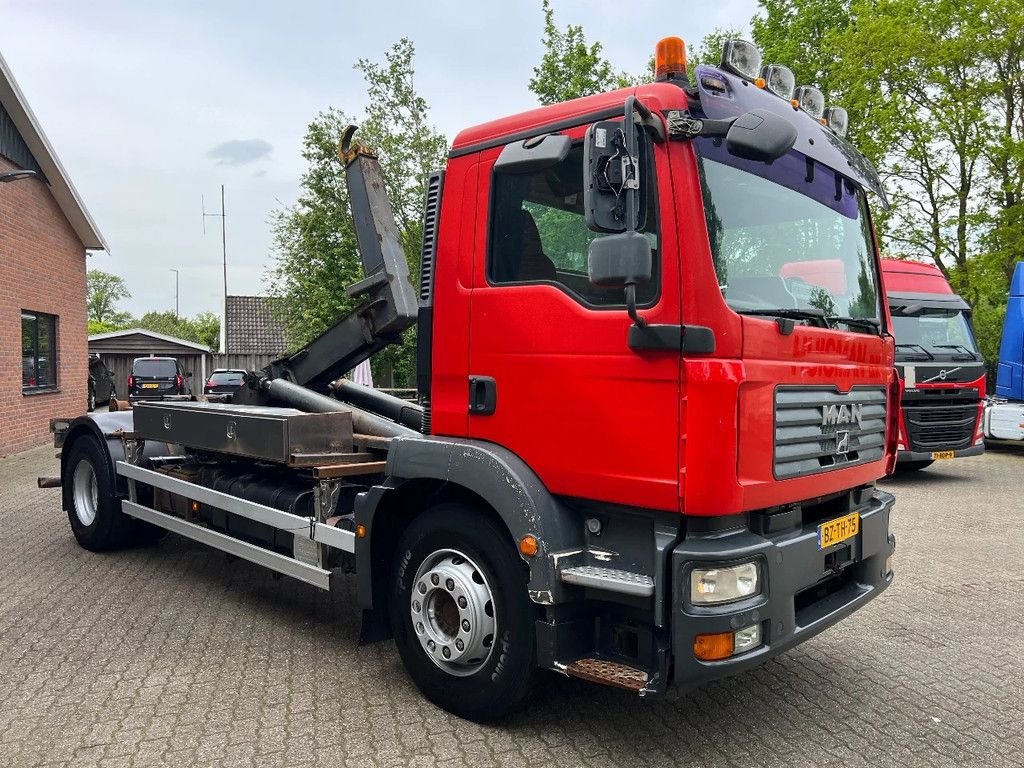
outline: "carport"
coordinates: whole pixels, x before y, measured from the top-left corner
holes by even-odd
[[[88,340],[88,352],[97,354],[114,375],[115,385],[119,397],[127,397],[127,378],[130,372],[132,363],[135,358],[148,356],[173,357],[179,360],[186,372],[193,372],[193,377],[189,382],[189,389],[202,393],[202,386],[206,379],[208,349],[202,344],[139,328],[92,335]]]

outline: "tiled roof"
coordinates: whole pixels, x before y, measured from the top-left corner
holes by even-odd
[[[281,355],[287,351],[283,321],[274,313],[273,298],[261,296],[229,296],[227,297],[226,316],[226,352],[232,354],[258,354]]]

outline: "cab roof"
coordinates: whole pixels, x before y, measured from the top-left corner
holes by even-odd
[[[933,264],[895,259],[881,259],[883,283],[887,293],[906,294],[910,293],[948,295],[955,295],[939,266]]]
[[[584,123],[624,115],[625,100],[633,94],[650,106],[662,110],[686,108],[686,94],[677,86],[667,81],[620,89],[534,109],[473,126],[457,133],[449,156],[453,157],[507,144],[512,141],[551,131],[563,130]]]

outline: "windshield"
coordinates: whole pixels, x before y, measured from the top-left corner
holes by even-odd
[[[210,383],[217,384],[242,384],[244,374],[241,372],[229,371],[227,372],[216,372],[211,375]]]
[[[145,359],[135,361],[133,368],[133,373],[135,376],[159,378],[174,378],[177,373],[177,368],[174,360],[164,359]]]
[[[750,162],[732,156],[710,139],[697,140],[698,163],[711,250],[722,293],[730,307],[739,313],[770,314],[773,309],[795,317],[822,318],[832,326],[849,319],[861,319],[860,328],[878,326],[879,308],[873,241],[863,191],[830,169],[793,152],[769,165]]]
[[[912,315],[893,314],[893,332],[896,340],[898,357],[911,359],[933,357],[940,355],[949,355],[953,357],[976,358],[978,354],[978,348],[966,314],[960,310],[925,309]]]

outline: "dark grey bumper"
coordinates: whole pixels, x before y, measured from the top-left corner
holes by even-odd
[[[897,463],[905,462],[932,461],[932,451],[918,451],[902,450],[898,452]],[[975,456],[984,454],[985,448],[983,444],[953,451],[955,458]]]
[[[895,538],[889,534],[889,516],[895,497],[876,489],[857,510],[861,516],[861,531],[856,537],[826,550],[818,550],[816,524],[782,534],[761,536],[745,529],[733,533],[688,537],[672,553],[673,602],[672,639],[675,684],[687,687],[746,670],[824,630],[867,603],[891,583],[893,576],[885,564],[895,548]],[[696,564],[719,563],[723,565],[757,558],[761,566],[762,592],[759,596],[728,605],[715,607],[699,607],[688,604],[689,573]],[[697,634],[731,631],[760,623],[763,644],[755,650],[722,661],[706,662],[694,658],[693,641]],[[839,550],[849,555],[837,574],[826,561]]]

